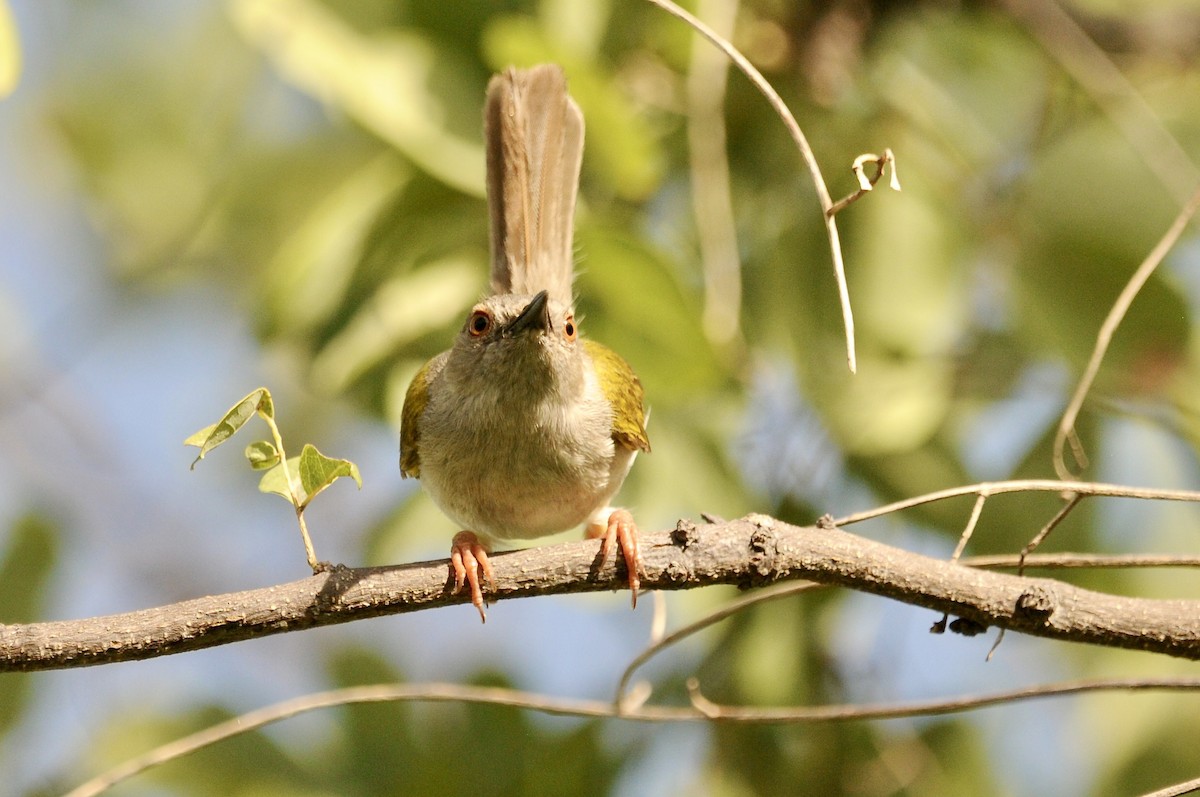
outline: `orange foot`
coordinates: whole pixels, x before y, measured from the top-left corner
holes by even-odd
[[[607,561],[614,539],[623,555],[627,570],[632,598],[632,605],[635,609],[640,585],[641,566],[637,527],[630,512],[624,509],[615,509],[610,513],[605,526],[598,523],[588,525],[586,532],[588,539],[602,538],[600,550],[600,559],[602,564]]]
[[[460,592],[465,584],[469,585],[471,594],[471,602],[479,611],[482,622],[486,622],[485,604],[480,579],[481,572],[490,589],[495,590],[494,578],[488,557],[487,548],[472,531],[461,531],[452,538],[451,554],[450,558],[455,580],[454,594]]]

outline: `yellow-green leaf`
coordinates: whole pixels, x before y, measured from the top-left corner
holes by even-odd
[[[363,486],[357,466],[348,460],[328,458],[310,444],[305,444],[299,459],[300,482],[305,495],[302,505],[306,505],[313,498],[337,479],[343,477],[350,477],[355,481],[359,489]]]
[[[253,391],[228,410],[219,422],[203,429],[187,438],[183,443],[201,448],[200,452],[192,464],[192,468],[210,451],[226,441],[257,413],[269,419],[273,419],[273,403],[268,390],[264,387]]]
[[[248,445],[245,450],[245,456],[253,470],[263,470],[276,466],[280,461],[280,453],[270,441],[257,441]]]
[[[284,470],[283,463],[279,462],[264,473],[260,480],[259,487],[260,492],[277,494],[297,506],[302,507],[306,504],[307,500],[298,478],[299,457],[292,457],[287,460],[287,471],[293,480],[293,485],[289,486]]]
[[[193,434],[184,440],[184,445],[189,446],[202,447],[207,440],[216,428],[218,424],[212,424]]]

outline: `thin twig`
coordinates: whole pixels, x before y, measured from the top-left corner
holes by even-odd
[[[126,761],[76,787],[63,797],[94,797],[105,790],[151,768],[186,755],[213,744],[313,710],[362,703],[401,702],[448,702],[505,706],[553,715],[586,718],[614,718],[653,723],[706,721],[748,724],[810,723],[938,715],[1039,698],[1103,691],[1187,691],[1200,689],[1200,678],[1146,679],[1112,678],[1061,682],[968,697],[889,704],[861,705],[849,704],[791,708],[764,708],[721,706],[704,699],[694,678],[688,684],[693,707],[645,706],[622,713],[611,702],[556,697],[510,689],[438,683],[422,684],[385,684],[351,687],[310,694],[258,709],[168,743]]]
[[[856,361],[854,323],[845,276],[839,236],[834,217],[829,211],[833,203],[817,162],[805,135],[781,97],[755,67],[734,46],[699,19],[670,0],[647,0],[690,26],[725,54],[762,94],[781,119],[796,145],[810,173],[821,208],[830,245],[846,337],[848,367],[851,372],[856,372]]]
[[[834,523],[838,528],[923,505],[953,498],[986,493],[990,496],[1008,493],[1041,492],[1078,493],[1082,495],[1114,497],[1147,500],[1161,500],[1191,502],[1200,502],[1200,492],[1194,491],[1136,487],[1103,483],[1097,483],[1067,480],[1011,480],[1007,481],[985,482],[945,489],[891,503],[880,507],[851,514],[835,520]]]
[[[1173,247],[1194,215],[1200,208],[1200,189],[1198,187],[1163,237],[1144,260],[1115,301],[1099,331],[1093,351],[1079,383],[1060,421],[1053,445],[1053,462],[1057,475],[1064,480],[1075,476],[1065,462],[1064,451],[1067,437],[1074,434],[1077,417],[1097,375],[1114,333],[1126,314],[1134,299],[1168,253]]]
[[[1200,677],[1131,679],[1122,678],[1077,680],[1014,689],[953,699],[939,699],[887,704],[855,704],[791,707],[754,707],[721,705],[710,701],[700,692],[698,679],[688,681],[689,695],[695,708],[705,716],[716,721],[763,724],[879,719],[942,715],[1032,699],[1113,690],[1141,691],[1146,690],[1200,691]]]
[[[1070,513],[1082,500],[1084,496],[1078,493],[1069,493],[1064,496],[1064,504],[1058,511],[1028,543],[1021,550],[1019,556],[1020,563],[1017,570],[1018,575],[1023,575],[1026,557],[1033,552],[1048,536]]]
[[[961,535],[958,543],[950,559],[951,562],[957,562],[971,537],[976,527],[984,505],[989,494],[981,491],[977,496],[976,500],[966,526]]]
[[[1200,778],[1182,782],[1144,794],[1142,797],[1179,797],[1200,791]]]
[[[901,191],[895,164],[895,156],[889,147],[882,155],[864,154],[855,159],[852,170],[858,179],[860,186],[857,190],[843,198],[834,202],[827,212],[830,215],[835,215],[871,191],[886,171],[890,170],[892,176],[889,185],[895,191]],[[863,168],[866,163],[873,163],[876,167],[875,175],[866,175]]]
[[[1054,554],[1030,554],[1024,558],[1025,570],[1034,569],[1171,568],[1200,568],[1200,556],[1185,554],[1119,554],[1113,555],[1082,553],[1058,553]],[[960,565],[979,568],[1015,568],[1021,565],[1021,559],[1018,555],[1005,554],[1001,555],[980,555],[962,558]]]
[[[618,682],[614,700],[615,705],[619,706],[623,705],[630,680],[634,672],[661,651],[735,614],[742,612],[752,606],[792,596],[823,587],[824,585],[811,582],[801,582],[768,587],[729,603],[690,623],[656,640],[633,659],[623,672]]]
[[[343,688],[301,696],[243,714],[168,743],[130,759],[73,789],[63,797],[92,797],[119,783],[151,768],[181,757],[223,740],[314,710],[354,704],[388,702],[450,702],[515,707],[552,715],[599,718],[615,716],[613,705],[604,701],[561,698],[497,687],[482,687],[444,683],[423,684],[382,684]],[[691,708],[649,706],[630,713],[625,718],[648,722],[697,721],[705,718]]]

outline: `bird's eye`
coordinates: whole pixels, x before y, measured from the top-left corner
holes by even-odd
[[[568,341],[574,341],[577,336],[577,329],[573,315],[568,315],[565,320],[563,330],[564,328],[564,335]]]
[[[473,337],[479,337],[485,334],[492,328],[493,322],[492,316],[485,310],[475,310],[468,319],[466,327],[469,334]]]

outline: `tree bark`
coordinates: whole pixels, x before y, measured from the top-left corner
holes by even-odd
[[[794,578],[864,591],[963,618],[967,632],[992,626],[1054,639],[1155,652],[1188,659],[1200,659],[1200,601],[1120,597],[1083,589],[1060,581],[984,571],[908,552],[824,525],[799,528],[762,515],[700,526],[681,520],[674,531],[642,535],[643,589],[669,590],[728,583],[751,588]],[[0,626],[0,671],[28,671],[76,667],[150,658],[306,628],[468,602],[466,594],[454,594],[446,560],[391,566],[335,569],[287,584],[200,598],[151,609],[87,619]],[[623,565],[599,561],[597,540],[492,554],[496,583],[489,600],[620,589],[626,583]],[[462,616],[462,622],[473,622],[474,612]]]

